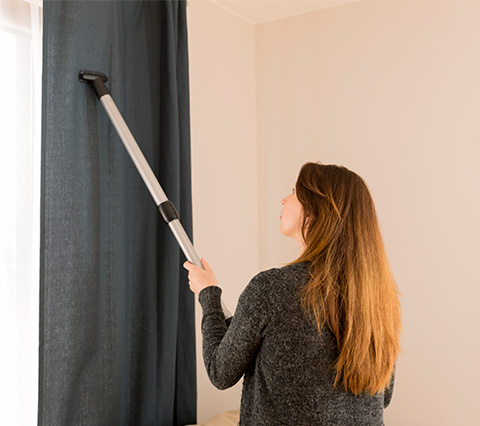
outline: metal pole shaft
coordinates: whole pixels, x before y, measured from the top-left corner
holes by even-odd
[[[79,76],[81,81],[91,83],[99,99],[107,113],[125,147],[147,187],[156,204],[165,220],[168,224],[178,243],[188,261],[197,266],[203,268],[201,261],[184,229],[179,220],[178,215],[173,204],[169,201],[142,152],[135,140],[104,84],[107,79],[105,74],[87,71],[80,71]],[[221,300],[222,309],[227,320],[233,316]]]
[[[144,181],[157,206],[163,202],[168,201],[168,199],[155,176],[147,161],[135,140],[119,111],[110,95],[106,94],[101,97],[100,100],[124,145],[133,161],[137,169]]]

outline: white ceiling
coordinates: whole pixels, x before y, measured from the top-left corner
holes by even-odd
[[[252,24],[257,24],[285,18],[345,4],[359,1],[361,0],[208,0],[211,2],[227,10]],[[189,0],[192,1],[199,1],[197,0]]]

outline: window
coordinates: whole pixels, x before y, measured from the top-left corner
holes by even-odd
[[[2,94],[0,98],[0,136],[1,145],[0,168],[0,233],[1,237],[0,252],[0,337],[2,344],[0,355],[0,424],[8,426],[23,426],[37,424],[38,381],[39,252],[40,198],[41,52],[41,31],[42,7],[41,0],[1,0],[0,5],[0,50],[2,58],[0,70],[0,79],[2,86]]]

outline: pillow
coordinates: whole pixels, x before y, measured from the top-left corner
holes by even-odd
[[[195,425],[185,425],[188,426],[237,426],[239,423],[240,411],[238,408],[237,410],[233,410],[222,413],[219,414],[204,423]]]

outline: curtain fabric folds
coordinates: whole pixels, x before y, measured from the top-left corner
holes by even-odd
[[[185,1],[74,1],[44,0],[41,241],[39,385],[39,426],[70,425],[183,425],[196,422],[196,376],[194,298],[188,287],[187,273],[182,266],[185,259],[171,232],[160,216],[150,195],[91,87],[78,81],[80,69],[104,72],[108,77],[107,87],[167,195],[176,207],[187,234],[192,238],[188,57]]]

